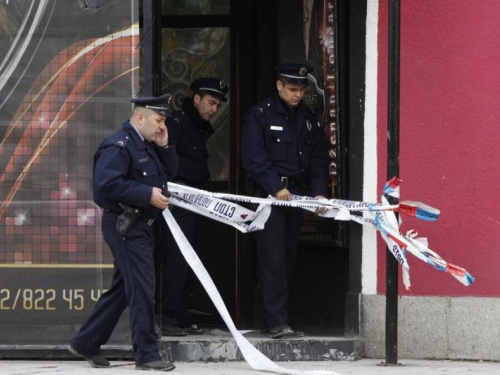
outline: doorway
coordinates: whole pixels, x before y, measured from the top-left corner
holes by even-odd
[[[208,145],[210,157],[209,164],[211,175],[207,191],[246,194],[246,176],[240,165],[239,153],[241,116],[249,108],[273,93],[275,78],[274,65],[292,59],[304,63],[316,53],[317,64],[314,68],[319,72],[324,65],[317,45],[309,44],[304,57],[296,54],[290,34],[284,31],[291,25],[301,23],[305,4],[315,14],[314,23],[330,9],[333,18],[337,16],[330,6],[336,2],[332,0],[311,1],[291,0],[267,1],[263,0],[245,1],[228,0],[198,1],[162,0],[161,5],[161,17],[157,18],[161,25],[161,92],[173,94],[172,109],[179,109],[184,97],[190,94],[189,84],[192,80],[201,76],[216,76],[229,82],[228,100],[212,121],[215,132]],[[316,334],[342,335],[344,331],[345,295],[348,289],[348,263],[347,232],[345,224],[333,221],[319,221],[312,215],[306,215],[302,234],[290,311],[291,324],[299,329]],[[240,234],[230,227],[205,218],[201,218],[198,242],[195,249],[215,283],[235,323],[242,329],[259,329],[261,325],[260,289],[257,276],[255,242],[252,234]],[[203,326],[224,326],[222,320],[200,284],[193,277],[189,290],[188,306],[193,322]],[[339,148],[338,124],[338,87],[332,87],[330,95],[325,86],[327,72],[321,71],[321,79],[307,98],[309,104],[322,113],[325,121],[335,122],[337,128],[332,136],[337,141],[334,147]],[[343,190],[341,162],[337,159],[331,193],[340,198]],[[333,107],[328,106],[335,95]]]

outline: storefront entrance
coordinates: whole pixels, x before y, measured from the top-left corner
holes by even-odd
[[[239,163],[240,123],[244,110],[273,93],[275,78],[274,66],[279,62],[291,61],[306,62],[315,68],[316,84],[311,86],[305,99],[324,122],[326,136],[330,137],[332,195],[340,197],[344,190],[342,160],[338,151],[341,140],[338,120],[339,96],[337,63],[338,57],[337,36],[337,6],[335,1],[246,1],[220,0],[207,2],[162,1],[162,17],[156,18],[161,24],[161,50],[157,52],[161,57],[161,92],[174,93],[173,108],[178,109],[183,98],[190,94],[189,83],[199,76],[217,76],[229,82],[229,101],[225,103],[212,123],[216,132],[209,142],[211,180],[207,189],[212,191],[247,194],[247,179]],[[293,296],[291,300],[291,323],[310,333],[344,334],[345,295],[348,281],[348,257],[346,227],[339,222],[316,219],[313,215],[306,215],[303,230]],[[260,289],[257,276],[254,238],[252,234],[240,234],[231,228],[207,219],[201,219],[200,234],[196,250],[219,290],[232,317],[241,328],[259,329],[261,325]],[[189,308],[193,320],[201,325],[218,326],[224,324],[201,286],[194,277],[189,289]]]
[[[130,97],[151,94],[152,82],[157,93],[173,93],[173,109],[178,109],[183,97],[190,94],[189,83],[198,76],[217,76],[229,82],[228,100],[213,120],[215,132],[209,143],[211,180],[206,188],[211,191],[248,195],[246,176],[240,165],[240,121],[247,108],[272,94],[275,83],[274,65],[287,61],[306,62],[314,67],[315,80],[305,99],[322,120],[331,158],[330,171],[332,196],[347,199],[346,139],[355,140],[359,133],[348,134],[348,107],[344,98],[346,55],[342,1],[318,0],[239,1],[235,0],[152,0],[132,1],[108,0],[81,2],[0,2],[0,42],[7,52],[0,63],[0,204],[0,300],[2,345],[9,345],[7,352],[24,345],[55,348],[67,344],[90,313],[99,297],[110,285],[114,261],[101,233],[101,209],[92,201],[93,155],[102,140],[121,127],[132,109]],[[291,324],[308,333],[340,335],[345,331],[345,304],[348,280],[358,271],[356,258],[348,250],[358,237],[348,238],[347,224],[306,215],[302,233],[291,306]],[[201,219],[199,240],[195,247],[218,289],[233,319],[240,329],[259,329],[261,325],[260,289],[257,275],[254,237],[207,219]],[[222,327],[223,323],[201,286],[195,281],[189,286],[189,305],[194,321],[202,325]],[[127,346],[130,342],[129,324],[125,313],[108,344]],[[355,302],[358,298],[355,291],[350,297]],[[150,37],[156,29],[154,43]],[[141,12],[156,7],[157,11]]]

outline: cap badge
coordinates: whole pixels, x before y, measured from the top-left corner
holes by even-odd
[[[299,73],[301,76],[305,76],[307,73],[307,69],[306,67],[302,67],[301,69],[300,67]]]
[[[221,80],[220,83],[220,89],[223,90],[227,87],[227,83],[223,80]]]

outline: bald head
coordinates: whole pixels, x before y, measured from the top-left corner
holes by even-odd
[[[143,107],[135,107],[133,111],[130,119],[130,123],[135,126],[144,139],[149,141],[153,141],[160,128],[166,130],[166,117],[151,109]]]

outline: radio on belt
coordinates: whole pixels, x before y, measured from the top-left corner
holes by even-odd
[[[119,203],[120,207],[125,211],[119,215],[117,220],[116,229],[118,233],[124,237],[126,237],[132,227],[140,216],[141,212],[140,210],[127,205],[123,203]]]
[[[141,214],[140,210],[123,203],[119,203],[119,206],[125,211],[119,215],[117,221],[116,229],[118,233],[124,237],[126,237],[132,227],[138,219]],[[169,197],[172,195],[166,186],[162,193],[164,196]]]

